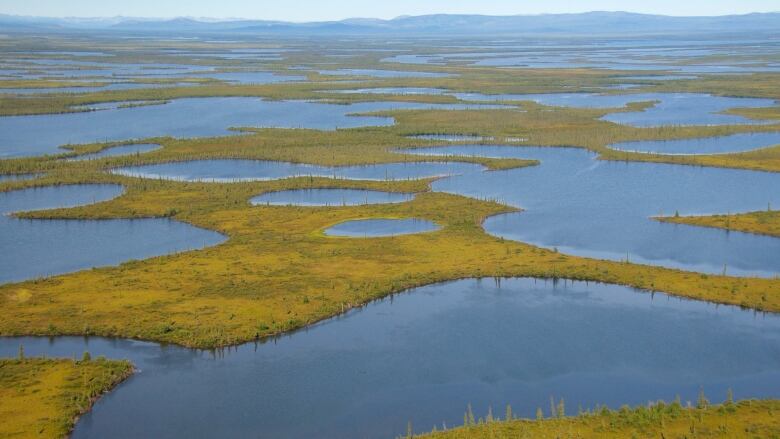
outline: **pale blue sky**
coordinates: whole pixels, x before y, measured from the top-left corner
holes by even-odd
[[[780,0],[547,0],[324,0],[129,0],[119,1],[107,0],[0,0],[0,13],[19,15],[89,17],[107,16],[168,17],[184,16],[195,17],[270,19],[294,21],[332,20],[353,17],[390,18],[401,15],[416,15],[436,13],[465,13],[501,15],[582,12],[595,10],[612,11],[625,11],[672,15],[717,15],[780,11]]]

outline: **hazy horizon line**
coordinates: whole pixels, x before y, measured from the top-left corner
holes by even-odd
[[[350,20],[366,20],[389,21],[406,18],[433,16],[472,16],[495,17],[525,17],[563,15],[581,15],[597,13],[620,13],[638,15],[678,18],[707,18],[754,15],[759,14],[780,14],[780,9],[773,11],[759,11],[729,14],[699,15],[680,15],[636,12],[628,10],[594,10],[579,12],[556,12],[505,14],[459,13],[449,13],[445,12],[422,14],[403,14],[388,18],[361,16],[347,16],[335,19],[313,20],[291,20],[275,18],[241,17],[190,16],[186,15],[155,16],[121,15],[70,16],[62,15],[27,15],[8,13],[0,11],[0,15],[19,18],[40,19],[88,20],[107,19],[126,19],[159,20],[186,19],[197,21],[223,22],[228,21],[277,21],[301,24],[307,23],[330,22],[336,22]]]

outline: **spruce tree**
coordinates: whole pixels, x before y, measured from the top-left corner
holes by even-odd
[[[704,409],[708,407],[709,403],[703,391],[703,388],[700,388],[699,395],[698,393],[697,403],[696,407],[699,409]]]
[[[559,418],[563,418],[565,415],[565,411],[564,400],[565,399],[561,398],[558,404],[557,409],[557,415]]]

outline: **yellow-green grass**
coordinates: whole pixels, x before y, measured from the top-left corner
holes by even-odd
[[[659,91],[705,93],[710,93],[720,95],[758,97],[774,99],[780,99],[780,76],[776,73],[754,73],[742,75],[704,75],[693,81],[665,81],[654,87],[651,91]]]
[[[0,89],[23,88],[39,88],[43,91],[49,88],[72,87],[92,87],[105,85],[105,82],[96,81],[94,82],[72,81],[64,80],[46,80],[42,79],[34,80],[24,79],[26,80],[0,80]]]
[[[674,155],[648,154],[607,150],[601,153],[600,158],[606,160],[662,163],[684,165],[731,168],[773,172],[780,172],[780,146],[773,146],[746,152],[725,154],[676,156]]]
[[[0,182],[0,191],[45,183],[82,181],[85,175],[102,174],[103,168],[198,159],[221,159],[234,158],[283,161],[331,166],[401,162],[442,161],[441,157],[416,156],[396,152],[399,148],[419,146],[431,146],[433,142],[399,136],[391,129],[374,128],[330,131],[273,129],[250,130],[248,135],[197,139],[151,138],[120,142],[79,145],[66,145],[62,153],[56,156],[19,158],[0,160],[0,174],[39,172],[49,173],[48,177],[33,181]],[[67,161],[62,158],[97,152],[112,146],[132,143],[160,143],[164,148],[152,152],[84,161]],[[489,158],[477,157],[446,157],[447,161],[467,162],[480,164],[490,169],[506,169],[538,164],[535,160]]]
[[[524,144],[546,146],[566,146],[583,147],[598,153],[602,160],[650,162],[684,165],[724,167],[776,172],[780,171],[780,145],[740,153],[684,156],[617,151],[607,147],[613,143],[644,140],[661,140],[709,137],[748,132],[776,131],[780,127],[776,125],[692,126],[676,126],[637,128],[598,120],[602,115],[615,110],[593,109],[550,108],[531,104],[524,104],[524,112],[507,110],[486,110],[450,112],[445,115],[439,111],[407,111],[393,113],[398,123],[394,128],[397,132],[408,135],[425,133],[446,134],[472,134],[499,138],[518,137],[528,139]]]
[[[163,89],[142,89],[102,91],[80,95],[62,95],[56,98],[0,96],[0,115],[53,113],[71,111],[70,106],[91,103],[131,100],[172,99],[183,97],[228,96],[256,96],[277,99],[313,99],[325,97],[342,102],[376,100],[378,96],[371,94],[341,94],[327,93],[328,90],[381,87],[419,87],[442,88],[460,92],[478,92],[488,94],[554,93],[559,92],[593,91],[601,87],[620,84],[619,75],[633,72],[606,71],[595,69],[511,69],[476,67],[413,66],[402,64],[378,63],[373,57],[358,57],[349,62],[323,67],[328,69],[349,68],[368,68],[446,73],[453,75],[449,77],[437,77],[377,78],[361,76],[337,76],[321,75],[313,71],[291,71],[286,68],[297,63],[296,59],[289,59],[271,68],[280,73],[298,74],[305,73],[310,82],[300,82],[250,85],[246,84],[231,84],[194,77],[186,80],[202,82],[204,86]],[[779,74],[764,74],[728,77],[710,78],[694,81],[666,81],[662,84],[648,83],[643,89],[629,91],[687,91],[736,96],[777,97]],[[457,100],[451,96],[385,95],[381,98],[402,101],[453,102]],[[143,82],[172,82],[170,78],[143,79]],[[605,93],[622,94],[626,90],[604,90]],[[228,64],[230,68],[242,67],[234,62]],[[159,58],[159,62],[171,62],[170,58]],[[360,80],[359,85],[348,80]],[[227,62],[215,60],[216,65]],[[29,80],[31,87],[35,81]]]
[[[249,197],[275,189],[323,187],[360,187],[405,192],[424,191],[428,181],[372,182],[301,178],[278,181],[231,184],[173,182],[115,177],[103,178],[127,184],[127,193],[117,199],[90,206],[24,214],[32,218],[96,218],[169,216],[226,234],[229,241],[211,248],[44,279],[0,286],[0,306],[5,317],[0,323],[1,335],[87,334],[139,338],[199,347],[228,345],[295,329],[389,294],[416,286],[452,279],[472,277],[525,276],[578,279],[616,283],[687,297],[780,312],[780,280],[738,278],[698,274],[662,268],[573,257],[487,235],[480,226],[484,217],[512,210],[498,203],[439,193],[421,193],[412,201],[400,204],[317,208],[248,205]],[[380,218],[424,218],[435,222],[443,228],[437,232],[373,239],[323,237],[322,231],[331,225],[354,218]]]
[[[62,438],[68,435],[79,416],[88,411],[97,398],[117,385],[132,374],[134,368],[129,362],[101,359],[84,359],[77,361],[69,359],[29,358],[0,359],[0,437],[15,438],[31,437],[44,438]]]
[[[525,102],[523,110],[437,111],[390,111],[398,122],[396,126],[332,131],[259,129],[248,135],[194,140],[145,139],[163,144],[162,149],[144,154],[79,162],[62,161],[57,157],[24,158],[0,161],[1,173],[45,172],[39,179],[0,183],[0,191],[51,184],[94,183],[121,183],[128,189],[120,198],[92,206],[22,214],[31,218],[130,218],[167,216],[226,234],[228,241],[216,247],[44,279],[0,286],[0,335],[90,334],[139,338],[202,347],[229,345],[294,329],[400,290],[434,282],[459,278],[493,276],[531,276],[611,282],[675,295],[769,311],[780,311],[780,280],[713,276],[655,267],[574,257],[487,235],[480,226],[485,217],[512,210],[495,202],[427,192],[429,181],[366,182],[312,178],[223,184],[187,183],[129,178],[104,173],[111,167],[207,158],[249,158],[332,165],[438,160],[442,158],[404,155],[394,152],[397,148],[435,145],[406,137],[413,134],[445,133],[528,138],[528,143],[549,146],[571,145],[591,149],[611,159],[624,159],[604,146],[619,141],[693,137],[772,129],[766,126],[633,128],[596,120],[610,110],[552,108]],[[314,96],[322,84],[278,84],[263,86],[213,85],[167,89],[121,91],[43,99],[0,99],[0,111],[38,111],[44,108],[109,100],[166,99],[186,96],[257,95],[279,98]],[[498,69],[454,69],[461,77],[370,82],[430,86],[462,83],[462,89],[510,92],[551,90],[563,83],[609,81],[602,71],[510,71]],[[316,208],[248,205],[251,197],[274,189],[345,187],[421,193],[414,201],[392,205]],[[433,233],[371,239],[323,237],[322,230],[340,221],[372,217],[414,217],[432,220],[443,228]],[[493,170],[532,165],[533,161],[475,158],[446,158],[480,163]],[[743,163],[724,155],[724,166],[749,167],[772,159],[764,157]],[[108,144],[72,146],[77,153],[95,152]],[[366,100],[374,96],[360,96],[348,99]]]
[[[774,211],[768,210],[762,211],[734,214],[699,216],[679,216],[655,217],[660,221],[671,223],[716,228],[732,231],[736,231],[780,237],[780,211]]]
[[[202,81],[200,86],[95,91],[91,93],[73,94],[59,94],[55,96],[16,95],[0,95],[0,112],[1,116],[59,113],[78,111],[74,106],[108,102],[139,100],[166,100],[190,97],[261,97],[269,99],[325,99],[342,103],[384,100],[411,102],[453,103],[459,101],[452,95],[387,95],[328,93],[328,90],[381,87],[421,87],[446,88],[455,91],[479,91],[489,93],[511,92],[516,93],[536,93],[562,91],[577,91],[570,88],[563,90],[560,82],[573,84],[579,82],[584,89],[591,81],[591,75],[551,72],[544,75],[534,72],[527,73],[528,78],[502,73],[492,74],[464,73],[454,78],[403,78],[381,79],[361,77],[340,77],[336,78],[310,73],[309,78],[314,82],[294,82],[267,84],[229,84],[217,81]],[[605,75],[593,73],[592,77],[604,82],[609,80]],[[364,79],[358,84],[343,81],[347,79]],[[148,83],[162,82],[164,80],[144,80]],[[196,81],[192,77],[187,81]]]
[[[544,439],[580,438],[584,439],[663,438],[667,439],[724,438],[780,438],[780,400],[744,400],[734,403],[727,402],[720,405],[699,404],[695,407],[685,407],[676,402],[669,404],[661,403],[633,408],[624,407],[618,410],[602,409],[572,417],[560,417],[536,420],[523,419],[501,420],[483,419],[475,425],[471,424],[449,430],[413,436],[422,439],[519,439],[523,438]]]
[[[448,72],[458,76],[443,78],[369,78],[358,85],[329,79],[325,82],[309,82],[254,85],[229,84],[192,78],[204,84],[200,86],[105,91],[75,95],[39,96],[0,96],[0,115],[14,115],[82,111],[72,106],[115,101],[163,101],[185,97],[252,96],[274,99],[313,99],[324,98],[337,103],[359,102],[377,100],[450,103],[458,102],[453,96],[346,94],[326,93],[330,90],[360,87],[440,87],[458,91],[472,91],[486,93],[535,93],[589,90],[593,87],[615,83],[622,72],[611,72],[583,69],[510,69],[452,66],[415,66],[381,63],[373,56],[362,56],[327,68],[355,68],[360,67]],[[581,146],[600,153],[603,160],[646,161],[689,165],[729,167],[777,172],[780,168],[780,147],[734,154],[681,156],[614,151],[607,148],[610,143],[635,140],[658,140],[723,135],[744,132],[778,130],[778,125],[636,128],[600,121],[599,117],[614,111],[638,110],[651,103],[631,103],[627,109],[580,109],[547,107],[526,102],[521,105],[525,113],[515,110],[452,112],[433,111],[423,112],[392,112],[401,124],[393,129],[400,134],[427,134],[431,133],[476,134],[498,138],[517,137],[529,138],[528,144]],[[777,97],[780,74],[757,74],[707,77],[696,81],[665,81],[661,84],[650,85],[643,91],[686,91],[738,96]],[[729,112],[757,118],[773,120],[779,119],[780,106],[760,109],[734,109]],[[319,56],[309,50],[292,56],[305,59]],[[296,60],[290,59],[275,66],[280,69],[295,64]],[[319,81],[330,77],[308,73],[310,79]]]
[[[260,158],[331,165],[431,159],[418,157],[404,157],[392,152],[401,147],[436,145],[436,142],[410,139],[406,136],[421,134],[471,134],[496,138],[498,142],[511,137],[528,139],[524,144],[547,146],[573,146],[586,148],[599,153],[602,159],[628,161],[648,161],[701,166],[717,166],[770,171],[780,171],[780,146],[741,153],[716,155],[674,156],[616,151],[606,147],[611,143],[641,140],[657,140],[716,136],[737,133],[778,130],[778,126],[725,126],[637,128],[596,120],[608,110],[552,108],[528,103],[524,105],[524,111],[512,110],[439,111],[433,110],[396,111],[379,113],[393,116],[397,122],[395,126],[342,129],[335,131],[254,129],[255,135],[199,140],[183,140],[163,139],[167,146],[163,150],[142,155],[131,160],[167,161],[210,156]],[[0,173],[10,173],[88,165],[65,164],[51,159],[27,159],[0,160]],[[451,158],[455,160],[479,161],[493,168],[513,167],[520,163],[472,158]],[[81,153],[92,152],[110,145],[104,144],[71,147]],[[126,164],[130,158],[113,158],[101,163]]]
[[[415,160],[441,160],[435,157],[406,156],[392,152],[398,147],[432,144],[398,135],[450,117],[483,120],[482,112],[399,112],[399,126],[322,132],[311,130],[258,130],[245,136],[191,140],[153,139],[165,147],[146,154],[69,163],[49,157],[0,161],[3,172],[47,172],[41,179],[0,183],[0,191],[51,184],[93,183],[117,183],[125,185],[128,191],[117,199],[91,206],[21,214],[30,218],[127,218],[168,216],[226,234],[228,242],[212,248],[0,287],[0,307],[5,317],[0,323],[0,335],[91,334],[140,338],[203,347],[237,343],[294,329],[388,294],[432,282],[476,276],[530,276],[572,278],[615,283],[687,297],[780,312],[780,280],[710,276],[661,268],[572,257],[487,235],[480,226],[485,217],[512,210],[497,203],[438,193],[426,193],[430,180],[383,182],[368,182],[314,178],[298,178],[276,181],[232,183],[188,183],[130,178],[104,173],[106,167],[202,158],[250,158],[337,165]],[[390,205],[314,208],[248,205],[251,197],[274,189],[344,187],[421,193],[414,201]],[[349,239],[324,237],[321,230],[341,221],[370,217],[415,217],[433,220],[443,228],[433,233],[374,239]],[[532,107],[528,113],[519,113],[524,132],[554,144],[555,135],[572,136],[580,129],[595,133],[594,121],[565,112],[542,119]],[[495,169],[529,165],[534,162],[463,158]],[[91,152],[107,145],[75,147],[80,152]],[[505,111],[492,114],[500,122]],[[612,124],[597,122],[608,132]]]
[[[377,65],[368,58],[343,65],[328,66],[327,69],[348,68],[369,68],[450,73],[452,77],[434,78],[427,77],[389,78],[378,78],[358,76],[339,76],[319,75],[316,71],[306,72],[309,82],[296,82],[265,84],[227,84],[195,77],[187,80],[203,82],[204,86],[157,89],[141,89],[101,91],[76,95],[60,95],[56,97],[24,96],[0,96],[0,115],[55,113],[73,111],[70,106],[93,103],[132,100],[171,99],[186,97],[231,96],[255,96],[276,99],[313,99],[326,97],[343,102],[377,100],[378,96],[371,94],[341,94],[327,93],[328,90],[381,87],[420,87],[441,88],[464,92],[480,92],[488,94],[509,93],[530,93],[592,91],[594,87],[613,85],[616,81],[613,73],[596,70],[580,69],[542,69],[510,70],[497,68],[425,67],[416,66],[413,70],[409,65]],[[401,101],[449,102],[457,101],[453,96],[384,95],[382,99]],[[144,82],[172,82],[169,78],[144,79]],[[299,74],[303,72],[286,70],[279,66],[284,73]],[[349,81],[360,80],[359,84]],[[296,64],[290,59],[289,64]]]

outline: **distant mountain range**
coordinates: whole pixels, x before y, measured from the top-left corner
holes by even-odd
[[[354,18],[338,21],[299,23],[258,20],[220,20],[187,18],[159,19],[119,17],[105,18],[61,18],[27,17],[0,14],[0,33],[19,32],[66,32],[89,31],[168,34],[225,33],[270,34],[431,34],[437,35],[512,34],[583,34],[598,35],[621,34],[696,33],[780,33],[780,13],[761,13],[708,17],[677,17],[619,12],[588,12],[590,13],[499,16],[442,14],[417,16],[403,16],[388,20],[364,18]]]

